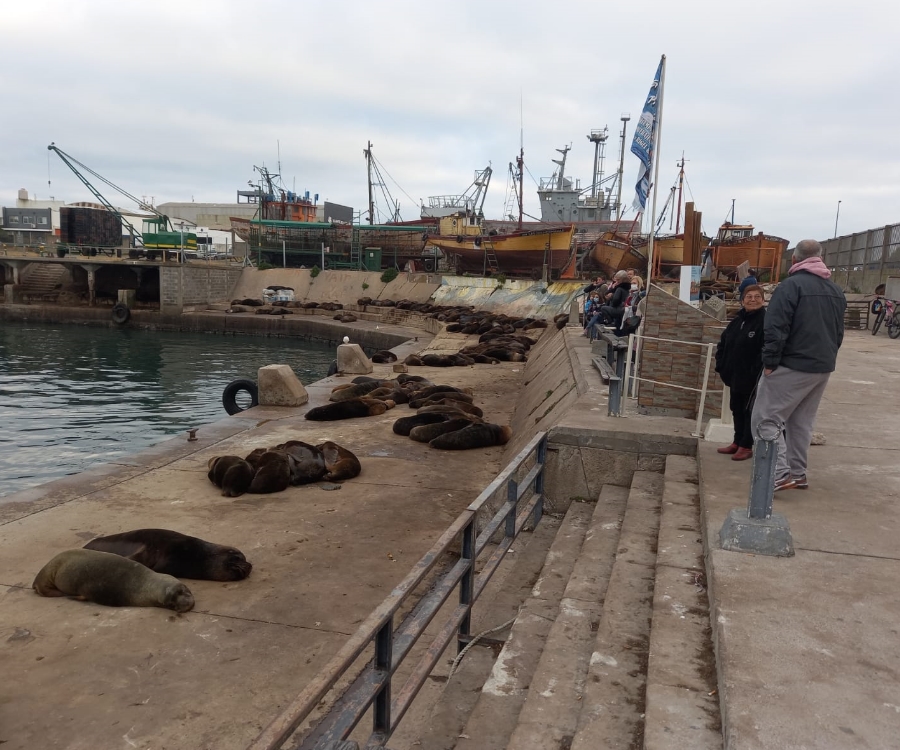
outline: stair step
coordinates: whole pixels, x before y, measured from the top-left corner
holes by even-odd
[[[439,688],[440,682],[428,682],[391,740],[392,748],[410,747],[449,750],[454,747],[491,671],[495,661],[495,651],[476,645],[464,657],[453,676]],[[516,616],[542,572],[548,554],[564,522],[545,515],[533,532],[523,532],[511,549],[515,560],[508,560],[498,571],[475,607],[472,631],[477,633],[498,625]],[[449,673],[446,664],[456,656],[455,651],[448,649],[446,656],[434,670],[439,679]],[[500,580],[504,566],[513,563],[506,577]],[[490,637],[504,638],[502,631]]]
[[[507,745],[508,750],[555,750],[566,745],[575,733],[581,708],[592,643],[614,564],[629,491],[624,488],[605,485],[602,490],[591,519],[591,523],[561,600],[558,614],[551,626],[514,730]],[[482,743],[481,747],[502,747]]]
[[[501,748],[505,745],[515,726],[551,627],[559,612],[560,605],[596,508],[593,504],[572,503],[547,555],[542,572],[522,606],[505,644],[497,658],[463,730],[458,733],[457,748]],[[422,747],[433,747],[423,742]]]
[[[660,522],[659,543],[647,679],[644,745],[645,750],[666,750],[673,747],[683,747],[698,750],[721,750],[723,745],[705,578],[700,527],[699,490],[698,485],[679,480],[696,476],[696,462],[692,470],[683,456],[675,463],[668,457]]]
[[[649,645],[659,524],[659,511],[663,490],[663,476],[652,472],[634,472],[622,526],[617,554],[608,586],[598,629],[590,658],[581,711],[571,745],[572,750],[595,750],[599,748],[628,748],[641,746],[644,727],[643,718],[646,688],[646,671]]]

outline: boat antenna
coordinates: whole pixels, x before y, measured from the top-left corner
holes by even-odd
[[[622,191],[624,171],[624,162],[627,128],[627,124],[630,119],[630,113],[622,113],[620,119],[622,123],[621,144],[620,159],[617,179],[618,183],[617,198],[617,222],[621,219],[623,207],[622,206]]]
[[[524,164],[524,125],[523,102],[523,96],[520,90],[520,153],[517,158],[517,162],[519,182],[518,199],[519,197],[519,206],[518,229],[521,230],[523,225],[523,207],[524,199],[523,186]]]
[[[680,168],[678,180],[678,200],[676,216],[676,234],[680,234],[682,200],[684,176],[684,166],[685,164],[684,151],[680,161],[676,166]]]
[[[737,199],[732,199],[731,221],[731,224],[734,225],[735,217],[735,200]]]
[[[280,140],[277,139],[276,143],[277,145],[277,157],[278,173],[280,177],[282,170],[280,155]]]

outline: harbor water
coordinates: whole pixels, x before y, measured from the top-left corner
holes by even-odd
[[[304,384],[323,378],[336,354],[332,346],[297,339],[154,332],[134,330],[3,322],[0,331],[0,497],[35,486],[144,449],[175,434],[227,417],[220,398],[227,383],[239,378],[256,380],[258,368],[268,364],[289,364]]]

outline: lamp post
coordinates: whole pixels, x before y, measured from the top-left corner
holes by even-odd
[[[834,238],[837,238],[838,223],[840,211],[841,200],[839,200],[837,204],[837,208],[835,222],[834,234]]]

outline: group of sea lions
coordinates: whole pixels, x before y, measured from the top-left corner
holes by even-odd
[[[32,587],[38,595],[49,597],[67,596],[77,600],[94,602],[105,606],[154,606],[185,613],[194,607],[195,601],[191,590],[179,578],[219,581],[235,581],[247,578],[253,566],[237,548],[213,543],[166,529],[140,529],[109,536],[95,538],[80,549],[70,549],[56,555],[38,572]]]
[[[328,311],[339,311],[344,309],[343,304],[335,302],[326,302],[322,303],[307,301],[291,300],[293,301],[279,300],[267,302],[262,299],[244,298],[232,300],[228,312],[236,313],[241,312],[253,312],[257,314],[280,315],[293,314],[293,309],[318,309]]]
[[[257,448],[244,458],[234,455],[212,457],[208,463],[208,479],[222,490],[222,495],[226,497],[237,497],[247,492],[255,494],[265,494],[283,491],[288,487],[313,483],[321,480],[335,482],[359,476],[361,464],[352,452],[332,441],[326,441],[315,446],[296,440],[290,440],[270,448]]]

